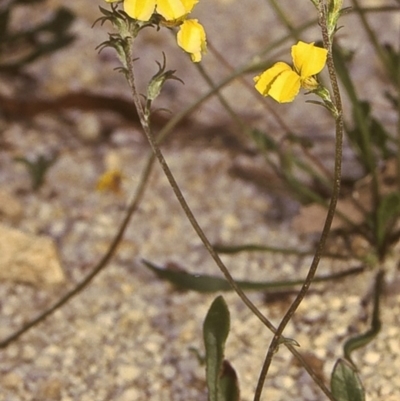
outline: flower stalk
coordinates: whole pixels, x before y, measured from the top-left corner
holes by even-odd
[[[259,378],[254,398],[254,401],[260,401],[263,387],[266,377],[274,355],[277,351],[282,338],[284,330],[307,293],[313,280],[323,253],[335,212],[340,191],[342,158],[343,132],[342,104],[332,53],[332,38],[329,32],[328,19],[325,2],[322,0],[312,0],[317,6],[322,34],[323,44],[327,52],[327,65],[333,93],[333,104],[337,113],[332,113],[335,120],[336,141],[335,142],[335,159],[333,189],[329,207],[322,232],[311,264],[306,278],[301,289],[282,319],[278,327],[270,344]],[[320,386],[324,391],[330,400],[334,401],[333,395],[327,390]]]

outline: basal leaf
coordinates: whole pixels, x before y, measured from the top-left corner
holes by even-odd
[[[365,394],[364,389],[355,369],[350,363],[345,361],[346,360],[339,359],[336,363],[333,370],[331,378],[331,390],[334,397],[336,401],[365,401]]]
[[[228,308],[222,296],[218,296],[213,302],[208,312],[203,325],[203,334],[206,353],[206,379],[209,395],[209,401],[223,401],[219,397],[220,387],[219,385],[220,377],[223,372],[223,366],[225,342],[229,333],[230,325],[230,318]],[[225,383],[224,388],[227,387]]]
[[[219,401],[239,401],[240,397],[240,393],[239,384],[236,372],[228,360],[224,360],[222,366],[222,370],[220,374],[219,385]]]

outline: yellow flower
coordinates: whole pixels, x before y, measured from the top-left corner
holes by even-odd
[[[202,53],[206,53],[206,35],[203,26],[199,23],[197,19],[187,19],[187,17],[199,0],[124,0],[124,11],[132,18],[144,22],[149,21],[155,12],[161,15],[164,19],[161,24],[168,27],[180,27],[177,36],[178,45],[184,50],[189,53],[193,62],[199,62],[202,57]],[[110,4],[120,0],[104,0]]]
[[[168,21],[175,20],[179,19],[185,16],[191,12],[194,6],[199,0],[157,0],[157,4],[156,11],[161,15]]]
[[[258,76],[254,78],[256,90],[264,96],[270,96],[280,103],[291,102],[297,95],[301,87],[311,91],[317,89],[319,85],[314,76],[322,71],[326,63],[327,55],[327,50],[319,47],[314,46],[314,42],[309,44],[300,41],[292,47],[293,68],[283,62],[278,62]]]
[[[155,10],[156,4],[156,0],[124,0],[124,11],[132,18],[142,21],[149,21]]]
[[[149,21],[155,11],[162,16],[165,20],[170,21],[179,19],[185,16],[191,12],[194,6],[199,0],[124,0],[124,11],[132,18],[142,21]],[[113,2],[118,0],[105,0],[108,2]]]
[[[177,35],[177,41],[179,46],[185,51],[190,54],[191,58],[193,62],[199,62],[202,57],[202,53],[206,53],[206,35],[203,26],[199,23],[197,19],[188,19],[183,22]]]

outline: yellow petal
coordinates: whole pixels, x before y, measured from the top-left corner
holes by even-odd
[[[182,0],[157,0],[157,12],[164,17],[167,21],[174,20],[178,19],[187,14],[185,6]]]
[[[299,92],[301,84],[300,82],[301,80],[299,75],[295,71],[291,70],[287,70],[280,73],[272,83],[268,95],[270,96],[278,102],[283,103],[292,102]]]
[[[292,56],[295,69],[303,80],[322,71],[326,63],[327,55],[327,50],[319,47],[314,46],[314,42],[309,44],[299,41],[296,45],[292,46]]]
[[[179,46],[184,50],[190,54],[193,62],[198,62],[201,60],[202,54],[206,52],[206,35],[203,26],[199,23],[197,19],[189,19],[184,21],[179,30],[177,36],[177,41]]]
[[[155,9],[156,4],[156,0],[124,0],[124,11],[132,18],[142,21],[149,21]]]
[[[186,13],[190,13],[195,5],[197,4],[199,0],[182,0],[182,2],[185,8],[186,12]]]
[[[292,68],[287,64],[283,62],[278,62],[265,71],[260,75],[254,78],[255,83],[255,87],[258,92],[264,96],[268,96],[271,86],[274,81],[282,72],[287,71],[292,71]]]

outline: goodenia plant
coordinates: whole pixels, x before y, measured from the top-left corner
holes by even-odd
[[[255,88],[261,95],[270,97],[280,103],[292,102],[302,88],[316,95],[322,100],[321,104],[330,111],[334,120],[336,136],[335,147],[335,161],[332,193],[326,218],[309,271],[296,297],[277,326],[272,323],[249,298],[234,279],[203,231],[185,199],[161,151],[152,131],[150,121],[153,104],[161,92],[166,81],[172,79],[179,80],[176,72],[166,69],[168,55],[164,56],[163,63],[158,63],[159,69],[148,84],[146,96],[141,96],[136,89],[134,62],[136,58],[135,40],[144,28],[177,30],[177,43],[190,57],[193,62],[199,63],[206,50],[206,34],[200,23],[195,19],[188,18],[198,1],[192,0],[105,0],[111,9],[100,8],[103,16],[98,20],[102,23],[110,21],[118,33],[109,34],[109,39],[99,46],[100,50],[107,46],[115,49],[122,63],[120,70],[126,77],[143,130],[153,151],[143,176],[147,178],[154,158],[158,160],[180,204],[191,224],[228,283],[252,312],[274,335],[268,348],[255,390],[254,401],[260,401],[267,374],[273,358],[281,345],[287,347],[306,370],[329,400],[336,401],[364,400],[364,393],[354,367],[348,363],[338,362],[332,375],[331,390],[307,363],[297,349],[296,340],[284,337],[284,331],[311,286],[321,258],[334,216],[340,188],[343,133],[343,112],[332,52],[332,46],[337,22],[342,12],[342,0],[311,0],[316,9],[321,30],[323,47],[300,41],[292,46],[293,65],[278,61],[255,78]],[[224,347],[229,331],[229,315],[225,302],[219,297],[213,304],[206,318],[204,326],[204,338],[206,346],[207,378],[211,401],[230,401],[238,399],[239,393],[235,375],[229,373],[231,367],[224,361]],[[133,213],[137,208],[146,185],[143,179],[137,190],[137,194],[115,239],[103,259],[83,282],[40,316],[30,322],[22,329],[1,343],[0,347],[4,347],[63,305],[86,286],[101,269],[107,264],[115,250]],[[331,89],[320,84],[317,76],[327,65]],[[109,181],[115,179],[110,175]]]
[[[336,133],[336,146],[335,167],[331,201],[322,233],[306,279],[297,296],[277,327],[272,324],[246,295],[233,279],[228,269],[213,248],[210,242],[198,223],[183,195],[154,137],[150,124],[151,107],[167,79],[177,79],[174,71],[165,71],[166,60],[149,83],[144,104],[136,88],[134,65],[134,41],[143,27],[152,26],[158,29],[166,27],[179,27],[178,44],[191,55],[192,61],[197,62],[201,60],[201,55],[205,48],[205,35],[196,23],[188,23],[187,15],[192,11],[195,2],[187,0],[168,0],[138,1],[124,0],[123,4],[124,12],[118,9],[118,3],[113,1],[111,13],[102,9],[104,15],[102,22],[109,20],[118,30],[118,34],[111,34],[109,41],[103,43],[101,47],[110,46],[115,48],[122,62],[121,70],[126,76],[142,126],[150,145],[187,217],[208,251],[227,280],[243,301],[250,309],[274,334],[261,371],[256,390],[254,400],[260,400],[266,376],[273,357],[280,345],[284,344],[301,362],[327,396],[334,401],[334,397],[324,384],[312,371],[295,349],[296,341],[283,337],[283,331],[307,293],[318,267],[332,222],[340,189],[343,133],[342,107],[332,55],[332,42],[335,29],[331,25],[336,22],[341,11],[339,7],[331,5],[338,0],[332,0],[327,4],[324,0],[312,1],[316,7],[322,32],[323,49],[301,41],[292,47],[293,68],[285,63],[279,62],[256,78],[256,88],[261,94],[270,96],[279,102],[291,102],[302,87],[318,95],[322,100],[321,104],[330,110],[335,121]],[[316,76],[327,63],[333,95],[317,81]]]

